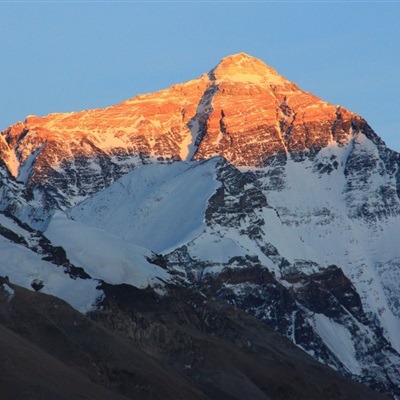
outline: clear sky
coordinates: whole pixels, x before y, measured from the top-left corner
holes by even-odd
[[[136,95],[166,88],[173,84],[196,78],[213,68],[223,57],[240,52],[245,52],[262,60],[302,88],[336,105],[341,105],[363,116],[392,149],[400,151],[400,120],[399,103],[400,81],[400,1],[217,1],[10,1],[0,0],[0,131],[30,114],[42,116],[52,112],[63,112],[109,106]]]

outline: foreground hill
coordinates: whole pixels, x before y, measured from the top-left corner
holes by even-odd
[[[129,399],[237,399],[241,398],[256,399],[349,399],[354,398],[379,399],[384,397],[344,378],[317,362],[260,322],[219,302],[206,302],[186,290],[172,293],[168,300],[159,297],[152,291],[141,292],[127,285],[106,287],[107,296],[103,301],[104,310],[91,316],[101,323],[94,322],[58,299],[51,296],[30,292],[3,279],[0,288],[0,342],[2,375],[0,379],[0,390],[4,399]],[[127,321],[133,316],[137,322],[133,332]],[[198,305],[197,313],[193,313],[193,305]],[[208,325],[204,320],[204,313],[208,319]]]

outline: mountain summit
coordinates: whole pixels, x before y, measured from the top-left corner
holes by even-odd
[[[217,66],[198,78],[155,93],[140,95],[107,108],[29,117],[1,132],[0,244],[9,263],[0,266],[0,275],[4,275],[3,308],[8,311],[8,302],[13,300],[13,284],[58,297],[105,328],[119,332],[169,367],[193,384],[200,398],[237,398],[229,383],[245,379],[251,397],[240,393],[239,398],[325,398],[327,392],[334,398],[343,398],[344,383],[319,387],[307,376],[310,394],[289,385],[277,387],[266,359],[256,357],[260,352],[272,359],[264,338],[266,326],[285,336],[303,351],[347,377],[400,399],[400,287],[400,252],[397,240],[400,235],[400,154],[390,150],[362,117],[306,92],[257,59],[242,53],[224,58]],[[235,359],[235,369],[203,348],[214,336],[243,350],[244,359]],[[140,387],[133,376],[119,371],[115,376],[100,362],[99,373],[108,383],[120,379],[119,393],[126,387]],[[242,360],[255,356],[260,364],[261,375],[243,375]],[[255,320],[251,335],[243,336],[243,326]],[[298,375],[294,366],[286,382]],[[214,361],[222,371],[222,375],[215,374]]]
[[[281,85],[288,82],[285,78],[281,77],[275,70],[260,60],[243,53],[229,56],[221,60],[221,61],[215,68],[210,71],[210,75],[217,81],[225,81],[260,84]]]

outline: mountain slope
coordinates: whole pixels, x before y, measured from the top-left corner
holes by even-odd
[[[68,214],[73,218],[96,226],[96,220],[100,221],[98,226],[127,240],[158,252],[163,252],[171,246],[175,247],[181,241],[185,243],[195,237],[205,228],[204,215],[208,200],[218,188],[219,184],[214,173],[219,159],[215,158],[203,163],[176,163],[169,165],[148,165],[137,169],[121,178],[113,185],[103,191],[100,197],[92,197],[76,207]],[[83,209],[90,210],[90,215],[80,218],[76,218]],[[94,203],[99,199],[99,204]]]
[[[356,397],[366,399],[381,399],[385,397],[342,377],[328,368],[314,361],[286,340],[264,326],[259,322],[222,304],[206,303],[196,295],[185,289],[163,300],[150,291],[141,292],[127,285],[104,288],[107,295],[103,302],[104,311],[91,316],[97,323],[74,310],[65,303],[51,296],[30,292],[3,279],[0,288],[0,339],[2,374],[0,381],[1,395],[16,399],[93,399],[97,398],[116,399],[239,399],[244,397],[256,400],[281,399],[349,399]],[[208,314],[210,326],[205,325],[199,313]],[[191,304],[198,304],[198,312],[194,313]],[[100,324],[113,327],[114,332]],[[183,320],[176,320],[177,313]],[[157,335],[163,335],[162,341]]]
[[[324,258],[325,254],[318,251],[318,247],[310,246],[280,219],[275,209],[270,206],[261,190],[254,187],[247,173],[242,173],[223,159],[212,159],[201,164],[193,163],[174,166],[182,172],[201,168],[214,169],[213,177],[219,184],[201,212],[204,218],[203,230],[192,230],[192,236],[188,237],[185,230],[175,230],[173,235],[167,235],[169,241],[164,252],[165,263],[171,271],[178,271],[209,297],[218,297],[253,314],[288,337],[319,360],[355,378],[382,390],[398,390],[400,359],[397,348],[398,322],[389,308],[380,314],[383,323],[378,323],[372,311],[386,301],[386,297],[376,297],[376,291],[387,283],[384,277],[372,280],[366,286],[363,280],[353,284],[351,279],[358,266],[353,267]],[[71,209],[70,215],[80,221],[109,231],[125,240],[137,241],[146,246],[152,245],[144,229],[128,229],[133,220],[136,227],[148,226],[153,235],[155,245],[163,238],[171,216],[185,216],[196,209],[184,194],[191,179],[191,173],[184,179],[181,175],[179,181],[171,179],[166,182],[177,191],[167,190],[163,182],[165,166],[158,165],[131,172],[110,187]],[[151,204],[160,204],[160,211],[164,210],[163,204],[172,204],[167,209],[167,219],[159,218],[157,212],[131,214],[131,210],[140,210],[143,190],[135,184],[140,180],[145,187],[148,181],[143,178],[146,169],[151,169],[153,186],[164,190],[151,192],[157,202],[146,196],[146,203],[151,210]],[[129,188],[138,187],[139,204]],[[119,208],[112,207],[111,199],[118,199]],[[368,270],[362,272],[372,278],[373,266]],[[176,192],[180,193],[180,199],[176,202]],[[336,226],[334,220],[330,227]]]
[[[1,352],[6,355],[0,360],[3,366],[0,387],[6,393],[11,393],[9,398],[22,399],[65,399],[69,398],[80,399],[126,399],[130,398],[145,399],[153,398],[160,399],[207,399],[193,385],[167,366],[156,360],[132,344],[127,340],[95,323],[58,299],[44,294],[30,292],[9,282],[3,282],[0,288],[0,338]]]

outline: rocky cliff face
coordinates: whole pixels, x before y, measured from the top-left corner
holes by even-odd
[[[264,166],[277,157],[285,159],[288,153],[293,157],[300,160],[307,154],[312,155],[332,142],[341,144],[349,140],[352,122],[357,126],[357,118],[353,113],[333,106],[300,89],[261,61],[243,54],[239,54],[225,59],[215,68],[198,79],[149,95],[141,95],[112,107],[65,114],[51,114],[43,118],[31,116],[23,123],[19,122],[2,132],[1,156],[10,172],[16,179],[35,189],[35,195],[45,208],[61,207],[65,208],[108,186],[119,177],[135,167],[150,162],[167,162],[175,160],[205,159],[220,154],[235,166]]]
[[[242,53],[224,59],[213,69],[199,78],[153,94],[141,95],[109,108],[29,118],[1,132],[0,151],[2,160],[1,233],[4,243],[11,240],[13,252],[21,245],[36,255],[25,254],[23,259],[38,264],[37,270],[50,271],[49,263],[58,266],[69,275],[58,287],[49,272],[42,273],[37,290],[58,295],[86,313],[100,304],[117,312],[105,299],[112,285],[128,284],[142,289],[149,285],[166,298],[183,286],[208,299],[216,299],[245,311],[285,336],[316,359],[349,376],[378,390],[400,397],[400,306],[398,289],[400,256],[396,240],[400,235],[400,154],[388,149],[363,118],[341,107],[331,105],[300,89],[261,61]],[[1,271],[17,283],[32,288],[32,274],[12,263]],[[67,294],[72,281],[88,295],[84,306]],[[99,309],[92,314],[108,326],[111,319]],[[107,243],[112,243],[114,250],[106,251]],[[22,274],[29,274],[29,279],[21,279]]]
[[[331,142],[342,143],[348,139],[351,120],[356,117],[353,113],[335,107],[302,90],[259,60],[253,59],[243,54],[225,58],[210,74],[215,93],[211,100],[212,108],[202,140],[194,157],[202,159],[215,155],[221,155],[236,166],[264,166],[277,156],[285,157],[287,153],[299,160],[304,159],[306,154],[313,155]]]

